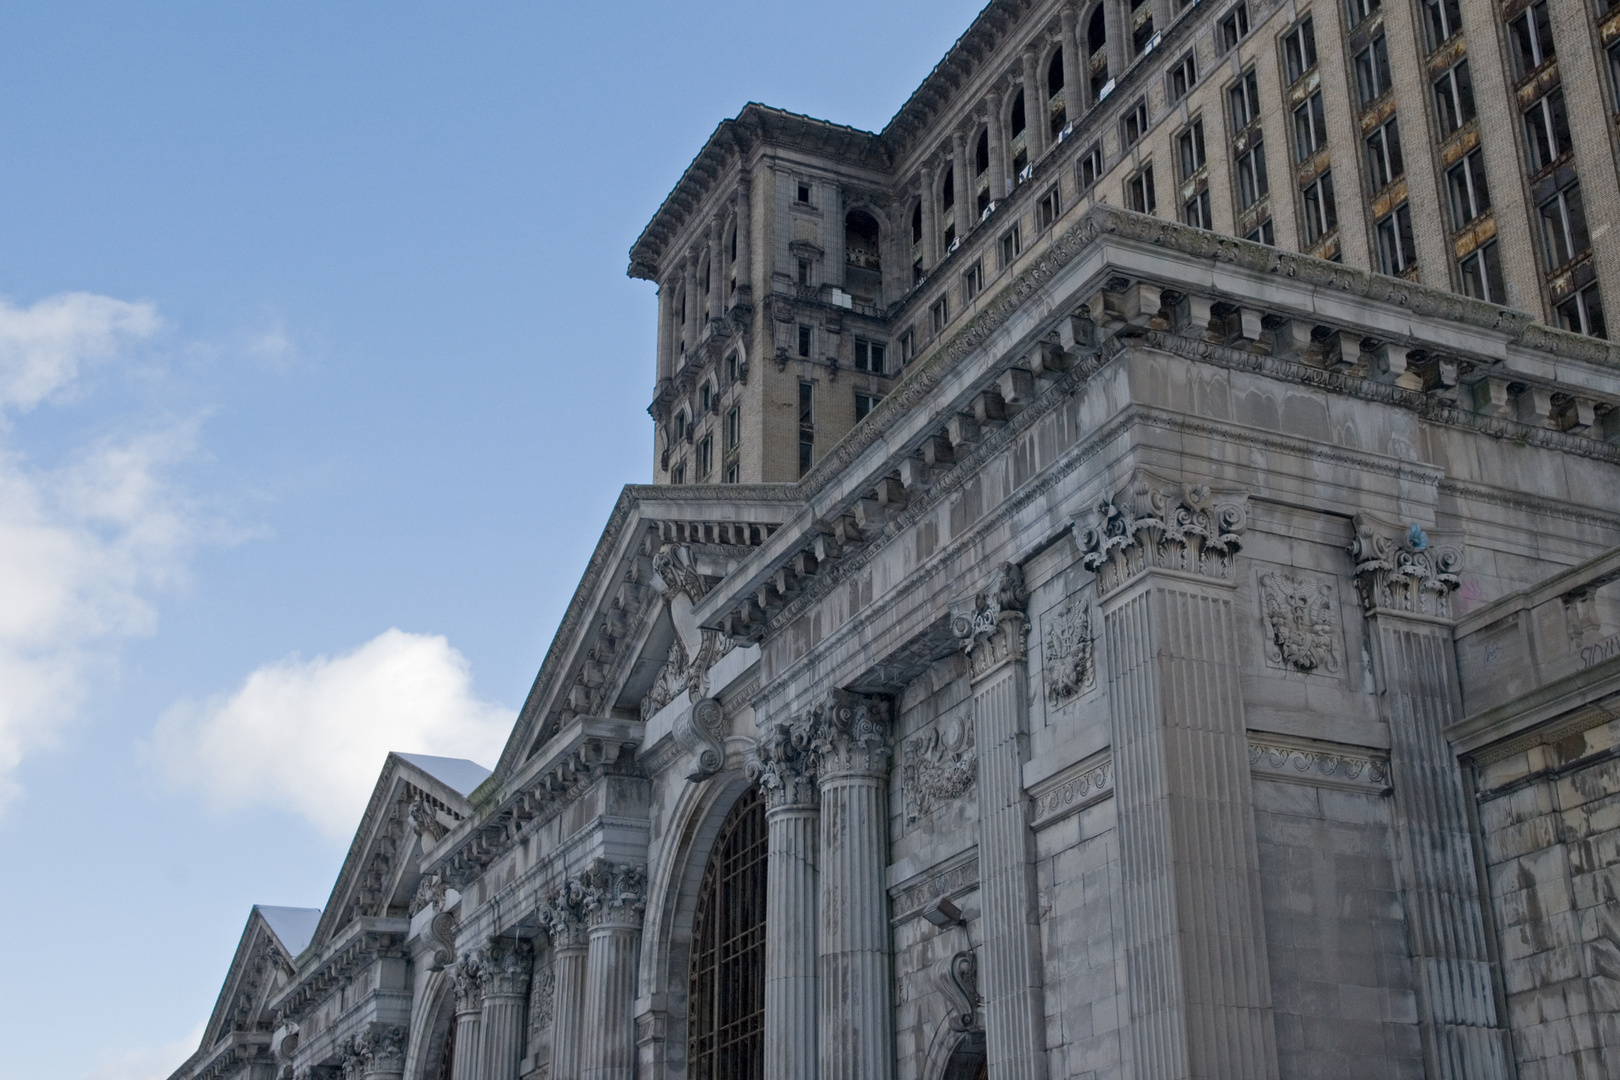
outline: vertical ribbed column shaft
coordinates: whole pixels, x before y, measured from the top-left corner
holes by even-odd
[[[1029,825],[1029,801],[1024,797],[1022,771],[1027,755],[1028,713],[1024,615],[1004,613],[994,632],[976,646],[973,656],[973,720],[978,759],[979,823],[979,859],[982,905],[979,981],[984,1004],[988,1064],[991,1080],[1040,1080],[1047,1075],[1043,974],[1034,866],[1034,837]]]
[[[1083,108],[1083,91],[1086,81],[1082,73],[1077,28],[1077,17],[1074,9],[1066,7],[1060,12],[1061,48],[1064,77],[1065,120],[1067,124],[1077,124]]]
[[[1130,28],[1129,10],[1126,6],[1126,0],[1103,0],[1104,9],[1105,49],[1110,80],[1118,78],[1123,72],[1127,63]]]
[[[921,191],[920,201],[922,220],[923,248],[923,270],[930,271],[938,263],[938,245],[939,231],[937,221],[937,201],[938,195],[935,182],[935,171],[932,165],[925,165],[920,169]]]
[[[973,199],[967,164],[966,143],[964,134],[959,130],[951,134],[951,166],[954,177],[954,214],[955,234],[958,238],[965,237],[972,227]]]
[[[695,347],[703,308],[703,299],[698,287],[698,259],[695,253],[689,251],[684,261],[684,322],[682,326],[682,341],[686,354],[690,354]],[[678,370],[680,366],[679,356],[674,366]],[[680,312],[679,308],[676,314],[679,318]]]
[[[1039,56],[1032,47],[1023,52],[1023,87],[1024,91],[1026,148],[1030,164],[1038,160],[1045,148],[1048,117],[1046,99],[1041,89],[1042,80],[1038,70]]]
[[[452,1077],[458,1080],[463,1077],[477,1078],[481,1053],[481,1033],[482,1009],[475,1002],[472,1006],[464,1008],[459,1005],[455,1017],[456,1029]]]
[[[892,1075],[894,1054],[889,969],[887,896],[883,877],[887,859],[887,787],[884,775],[862,772],[828,773],[825,768],[821,776],[819,943],[820,1080],[885,1080]]]
[[[660,282],[658,293],[658,333],[656,345],[657,351],[657,378],[660,382],[672,376],[673,335],[672,330],[673,289],[669,281]]]
[[[1418,991],[1419,1022],[1429,1074],[1436,1080],[1491,1080],[1508,1076],[1503,1037],[1499,1024],[1461,771],[1443,731],[1459,717],[1451,628],[1382,611],[1370,618],[1381,710],[1391,733],[1390,765],[1395,807],[1398,867]]]
[[[987,124],[989,148],[990,190],[991,199],[997,201],[1005,198],[1008,188],[1008,178],[1006,174],[1006,134],[1003,97],[999,88],[992,88],[986,95],[988,117]]]
[[[718,216],[711,221],[709,232],[709,283],[707,301],[707,319],[717,319],[723,309],[724,291],[724,257],[723,253],[724,219]]]
[[[1123,889],[1132,1040],[1137,1075],[1163,1080],[1218,1078],[1264,1080],[1278,1075],[1244,714],[1238,680],[1241,669],[1230,587],[1150,573],[1104,602],[1104,614],[1113,722],[1112,740]]]
[[[481,1034],[484,1046],[482,1080],[516,1080],[524,1048],[524,995],[486,994],[482,1009]]]
[[[635,1032],[634,1027],[635,971],[640,932],[639,924],[609,921],[591,926],[585,982],[583,1065],[579,1080],[633,1080],[635,1063]]]
[[[819,815],[813,802],[773,806],[768,810],[767,915],[764,1003],[765,1075],[773,1080],[816,1080],[818,1060],[817,989],[818,948],[817,899],[817,857]]]
[[[735,195],[736,234],[736,253],[734,267],[736,282],[739,290],[751,285],[751,185],[746,173],[739,180]]]
[[[587,949],[584,944],[557,944],[554,939],[553,960],[554,993],[551,1080],[580,1080],[581,1052],[585,1019],[583,1007],[586,991]]]

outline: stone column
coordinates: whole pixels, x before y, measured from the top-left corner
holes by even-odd
[[[634,1014],[637,956],[645,902],[646,871],[638,865],[613,863],[600,859],[581,877],[589,923],[589,941],[585,988],[583,1059],[580,1080],[634,1080],[636,1054]]]
[[[954,212],[955,236],[964,239],[974,224],[973,182],[968,175],[965,134],[957,129],[951,136],[952,155],[951,166],[954,176],[955,201]]]
[[[887,860],[887,776],[890,752],[888,707],[886,701],[835,691],[813,719],[809,742],[818,755],[817,769],[821,800],[820,830],[819,959],[820,1080],[888,1080],[894,1074],[888,912],[885,872]]]
[[[660,387],[673,373],[672,357],[673,349],[673,337],[671,326],[673,315],[672,291],[667,281],[659,283],[658,294],[657,380]]]
[[[1083,92],[1088,80],[1081,67],[1076,11],[1066,6],[1060,13],[1060,27],[1062,60],[1064,71],[1064,95],[1066,123],[1077,124],[1084,106]]]
[[[746,172],[739,180],[735,195],[736,235],[736,257],[734,266],[739,299],[751,294],[751,184]]]
[[[937,219],[937,192],[935,182],[935,170],[932,162],[922,166],[920,171],[921,183],[921,198],[923,245],[923,267],[926,272],[931,271],[939,260],[938,244],[939,230]]]
[[[1220,1078],[1271,1080],[1278,1070],[1238,652],[1239,618],[1234,611],[1233,563],[1246,522],[1247,494],[1213,493],[1203,485],[1177,484],[1139,470],[1124,490],[1105,502],[1081,534],[1085,566],[1094,571],[1105,624],[1132,1046],[1137,1074],[1157,1080]]]
[[[723,310],[725,269],[723,248],[724,232],[724,218],[717,215],[710,223],[709,234],[709,282],[707,306],[707,320],[717,320]]]
[[[1430,543],[1422,529],[1357,514],[1352,548],[1358,594],[1366,614],[1381,714],[1388,725],[1399,877],[1418,992],[1418,1016],[1428,1076],[1437,1080],[1497,1080],[1509,1076],[1504,1035],[1499,1022],[1461,770],[1443,732],[1461,716],[1452,630],[1451,593],[1459,586],[1460,552]]]
[[[1042,90],[1039,67],[1039,55],[1032,46],[1023,52],[1023,85],[1025,106],[1026,146],[1030,163],[1035,163],[1046,149],[1047,127],[1049,121],[1046,98]]]
[[[359,1080],[399,1080],[404,1072],[407,1036],[406,1025],[373,1024],[354,1037],[346,1057],[346,1073],[358,1076]]]
[[[988,113],[987,125],[989,141],[990,169],[990,193],[992,200],[998,201],[1006,197],[1008,189],[1008,178],[1006,174],[1006,119],[1004,113],[1004,100],[1000,87],[987,90],[986,98]]]
[[[526,1042],[524,1008],[532,965],[532,953],[527,943],[519,941],[489,943],[482,951],[484,978],[481,1029],[483,1065],[478,1080],[517,1080]]]
[[[475,954],[461,958],[447,972],[454,986],[456,1028],[452,1077],[459,1079],[465,1077],[476,1077],[480,1076],[482,1042],[481,1033],[483,965],[480,957]]]
[[[1105,49],[1110,80],[1117,79],[1123,72],[1127,63],[1130,35],[1130,24],[1129,11],[1124,0],[1103,0],[1105,32],[1106,36]]]
[[[703,300],[698,287],[698,271],[699,257],[697,251],[689,251],[684,261],[684,300],[685,318],[682,334],[682,341],[684,345],[684,354],[677,356],[674,368],[679,371],[684,356],[690,356],[694,351],[701,319]]]
[[[553,1006],[550,1080],[579,1080],[582,1061],[581,1049],[584,1037],[587,952],[588,946],[583,888],[577,878],[553,893],[538,913],[550,939],[552,956]]]
[[[1024,793],[1022,768],[1027,759],[1028,726],[1027,619],[1024,610],[1028,596],[1020,569],[1011,563],[1002,565],[995,594],[976,598],[973,612],[955,617],[951,628],[969,655],[973,703],[974,739],[978,755],[979,827],[978,847],[982,903],[978,980],[984,1006],[988,1069],[991,1080],[1044,1080],[1047,1074],[1043,965],[1035,872],[1034,836],[1029,824],[1030,804]]]
[[[767,870],[767,933],[765,959],[764,1074],[774,1080],[816,1080],[818,1061],[817,989],[818,945],[817,898],[818,809],[808,723],[778,726],[762,740],[759,750],[759,781],[767,807],[768,841]]]

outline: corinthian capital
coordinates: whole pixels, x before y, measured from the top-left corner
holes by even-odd
[[[976,595],[971,611],[955,615],[951,625],[952,632],[969,656],[973,677],[978,678],[998,668],[1004,663],[1025,660],[1028,624],[1025,612],[1029,594],[1021,569],[1015,563],[1001,563],[996,590],[992,593]]]
[[[584,904],[584,888],[576,877],[551,893],[539,909],[538,917],[550,939],[553,949],[583,948],[587,943],[586,910]]]
[[[878,697],[868,697],[841,690],[834,690],[823,705],[817,707],[810,725],[810,745],[818,756],[817,773],[823,780],[843,776],[881,776],[887,773],[891,747],[889,733],[889,707],[887,701]]]
[[[1391,523],[1360,513],[1354,517],[1355,537],[1349,548],[1355,563],[1355,581],[1363,609],[1369,613],[1381,610],[1405,614],[1414,614],[1449,620],[1452,616],[1451,594],[1460,586],[1461,554],[1457,548],[1432,542],[1420,525]]]
[[[1099,595],[1109,594],[1147,570],[1165,570],[1227,581],[1247,523],[1247,492],[1213,492],[1207,485],[1168,481],[1140,469],[1123,489],[1100,502],[1091,522],[1079,522],[1084,565],[1096,574]]]
[[[634,864],[613,863],[605,859],[597,859],[581,877],[583,901],[591,925],[640,925],[646,902],[646,872],[644,867]]]
[[[811,745],[812,735],[811,726],[807,718],[794,723],[774,725],[759,743],[756,764],[750,767],[765,797],[768,809],[802,808],[813,806],[816,800],[815,776],[817,757]]]
[[[487,996],[521,996],[526,994],[528,979],[532,966],[532,950],[526,941],[491,941],[480,950],[483,969],[483,993]]]
[[[484,970],[483,959],[475,953],[461,958],[447,969],[453,984],[458,1012],[475,1011],[481,1007]]]

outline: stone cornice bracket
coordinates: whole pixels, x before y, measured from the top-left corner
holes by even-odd
[[[699,782],[719,772],[723,766],[725,758],[725,720],[724,711],[719,701],[711,696],[696,701],[690,709],[678,718],[673,726],[672,735],[681,748],[694,757],[694,770],[686,776],[689,781]]]
[[[976,953],[970,948],[955,953],[935,966],[935,981],[949,1004],[948,1023],[952,1030],[960,1032],[983,1030],[979,1012],[982,1001],[978,989]]]
[[[479,951],[482,966],[483,992],[488,995],[514,996],[526,994],[527,981],[533,964],[532,948],[525,940],[515,939],[509,942],[497,940],[487,943]]]
[[[583,948],[587,942],[586,910],[584,904],[584,886],[575,877],[550,894],[537,912],[538,919],[548,936],[554,950]]]
[[[886,776],[891,752],[889,702],[881,697],[860,695],[844,690],[834,690],[823,705],[817,707],[811,725],[810,745],[819,758],[817,769],[818,781],[850,776]]]
[[[1358,595],[1366,613],[1388,612],[1450,621],[1453,617],[1451,597],[1460,585],[1461,550],[1433,542],[1418,524],[1395,524],[1363,513],[1354,516],[1355,537],[1348,549],[1355,563],[1354,574]]]
[[[1077,521],[1085,567],[1095,573],[1099,597],[1109,595],[1148,570],[1164,570],[1230,584],[1233,563],[1247,523],[1247,492],[1213,492],[1207,485],[1169,481],[1139,469],[1119,492],[1099,502],[1092,522]]]
[[[1000,565],[997,586],[993,595],[977,594],[970,611],[957,614],[952,618],[951,629],[970,659],[971,677],[976,680],[998,669],[1006,663],[1023,661],[1027,654],[1028,619],[1025,612],[1029,594],[1021,568],[1009,561]]]
[[[615,863],[599,858],[579,877],[583,904],[590,926],[640,926],[646,904],[646,868],[636,864]]]
[[[816,802],[816,777],[817,757],[811,747],[811,728],[807,719],[794,723],[774,725],[758,744],[756,761],[750,763],[749,770],[761,788],[769,810],[813,807]]]

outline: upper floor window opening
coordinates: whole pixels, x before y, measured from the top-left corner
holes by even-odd
[[[1607,55],[1611,83],[1612,105],[1616,110],[1620,110],[1620,41],[1609,47]]]
[[[1130,15],[1132,52],[1134,56],[1144,55],[1155,41],[1155,28],[1152,14],[1153,6],[1150,0],[1130,0]]]
[[[796,262],[797,278],[797,284],[807,287],[813,284],[813,263],[811,259],[804,257],[799,257]]]
[[[728,224],[724,245],[728,282],[728,295],[735,295],[737,288],[736,260],[737,254],[738,233],[736,221]]]
[[[854,343],[854,367],[856,371],[879,375],[885,374],[885,354],[886,348],[884,343],[857,337]]]
[[[1093,187],[1101,178],[1103,171],[1103,163],[1102,146],[1100,140],[1092,145],[1079,157],[1077,164],[1077,179],[1079,191],[1083,193]]]
[[[1583,201],[1578,181],[1572,181],[1539,205],[1546,269],[1551,273],[1586,252],[1590,243]]]
[[[1302,205],[1306,242],[1313,245],[1323,239],[1337,227],[1336,203],[1330,170],[1324,172],[1302,189]]]
[[[1128,208],[1139,213],[1152,214],[1156,212],[1156,192],[1152,164],[1148,163],[1139,171],[1126,180],[1126,203]]]
[[[1052,226],[1060,215],[1061,210],[1059,189],[1058,185],[1053,185],[1040,200],[1036,207],[1037,223],[1038,228],[1043,229]]]
[[[813,396],[813,382],[806,380],[801,380],[799,384],[799,423],[801,430],[812,429],[814,425]]]
[[[685,462],[680,462],[673,466],[670,472],[670,481],[671,485],[677,486],[685,484],[686,477]]]
[[[1302,163],[1326,147],[1326,128],[1322,91],[1317,91],[1293,110],[1293,114],[1296,148],[1296,161]]]
[[[1203,126],[1201,116],[1177,135],[1177,156],[1180,178],[1184,181],[1189,179],[1205,165],[1205,148]]]
[[[974,172],[975,178],[989,171],[990,161],[988,130],[981,130],[975,142],[974,159]]]
[[[935,301],[930,310],[933,331],[937,334],[942,332],[949,321],[950,314],[948,297],[942,296]]]
[[[1009,129],[1011,133],[1011,147],[1013,152],[1012,171],[1021,181],[1023,169],[1029,162],[1027,127],[1027,111],[1022,89],[1015,92],[1009,115]]]
[[[974,261],[972,265],[962,274],[962,294],[965,307],[983,288],[985,279],[982,259]]]
[[[943,243],[947,250],[956,236],[956,226],[953,212],[956,201],[955,166],[944,169],[941,187],[940,203],[943,220]]]
[[[857,423],[864,419],[876,406],[881,399],[880,396],[867,393],[857,392],[854,395],[854,408],[855,419]]]
[[[1003,268],[1010,266],[1015,259],[1021,254],[1021,228],[1016,222],[999,240],[1000,263]]]
[[[697,473],[700,478],[707,479],[712,470],[713,460],[713,438],[711,434],[706,434],[698,441],[697,454]]]
[[[1110,80],[1107,56],[1106,23],[1103,4],[1098,4],[1094,9],[1088,24],[1086,40],[1089,58],[1089,84],[1092,103],[1101,100]]]
[[[1212,228],[1212,217],[1210,193],[1207,186],[1203,186],[1190,198],[1183,203],[1181,211],[1181,221],[1185,224],[1207,230]]]
[[[812,328],[805,324],[798,324],[797,329],[797,353],[800,358],[810,358],[812,350]]]
[[[847,213],[845,219],[845,259],[847,267],[876,274],[881,272],[881,229],[875,217],[865,209],[855,208]],[[862,293],[861,289],[852,287],[851,292]],[[861,282],[846,283],[857,285]]]
[[[1354,57],[1354,66],[1359,106],[1364,109],[1390,89],[1391,79],[1386,36],[1380,31],[1368,46]]]
[[[740,360],[738,352],[734,350],[726,354],[724,362],[725,376],[728,384],[736,383],[739,379],[740,371]]]
[[[1120,126],[1122,147],[1129,148],[1142,139],[1147,133],[1149,120],[1145,95],[1131,107],[1121,119]]]
[[[1376,129],[1365,141],[1366,152],[1371,189],[1378,192],[1404,173],[1397,120],[1392,117],[1388,122]]]
[[[1475,117],[1476,112],[1468,64],[1466,58],[1450,68],[1434,81],[1433,86],[1437,118],[1443,136],[1450,136]]]
[[[689,429],[687,414],[684,408],[676,412],[673,422],[673,441],[681,441],[685,438]]]
[[[1237,158],[1236,169],[1240,209],[1247,210],[1269,192],[1265,152],[1263,139],[1256,137],[1249,141],[1246,151]]]
[[[1306,16],[1284,36],[1283,43],[1286,73],[1289,84],[1295,83],[1317,65],[1317,55],[1313,21],[1310,16]]]
[[[730,450],[736,449],[740,443],[740,405],[732,407],[727,414],[724,432],[725,436],[725,449]]]
[[[1268,217],[1243,237],[1249,241],[1275,247],[1275,238],[1274,227],[1272,218]]]
[[[1560,326],[1564,329],[1594,337],[1606,338],[1606,326],[1604,321],[1598,284],[1594,281],[1568,298],[1556,304],[1555,309]]]
[[[1509,24],[1509,36],[1517,74],[1522,80],[1555,56],[1547,0],[1541,0],[1526,9]]]
[[[1259,106],[1257,77],[1255,69],[1251,67],[1244,72],[1228,90],[1227,97],[1233,133],[1239,133],[1259,118]]]
[[[1426,48],[1432,53],[1461,31],[1461,17],[1459,0],[1422,0],[1423,20]]]
[[[1380,8],[1381,0],[1347,0],[1347,27],[1353,27],[1358,25]]]
[[[1226,53],[1233,48],[1249,33],[1249,15],[1246,2],[1240,2],[1218,21],[1216,33],[1217,52]]]
[[[796,184],[796,201],[801,204],[808,205],[812,202],[812,188],[809,182],[805,180],[798,180]]]
[[[1551,166],[1571,151],[1572,143],[1564,97],[1561,88],[1556,88],[1536,101],[1524,114],[1530,169],[1532,173],[1539,172]]]
[[[899,358],[902,365],[909,363],[915,356],[915,333],[913,328],[908,326],[899,336]]]
[[[1053,54],[1047,68],[1046,77],[1050,134],[1055,138],[1062,132],[1068,121],[1063,93],[1066,75],[1063,64],[1062,50],[1058,49]]]
[[[1498,244],[1493,240],[1475,249],[1459,261],[1459,273],[1463,292],[1471,297],[1499,304],[1506,303],[1506,291],[1500,263]]]
[[[1403,273],[1415,266],[1415,240],[1412,225],[1409,204],[1403,201],[1396,209],[1375,223],[1375,228],[1381,272],[1390,276],[1395,276]]]
[[[699,409],[700,413],[706,413],[710,411],[713,405],[714,397],[712,386],[709,382],[705,381],[701,386],[699,390]]]
[[[1189,93],[1197,81],[1195,52],[1189,51],[1170,71],[1167,82],[1167,95],[1171,102],[1178,101]]]

